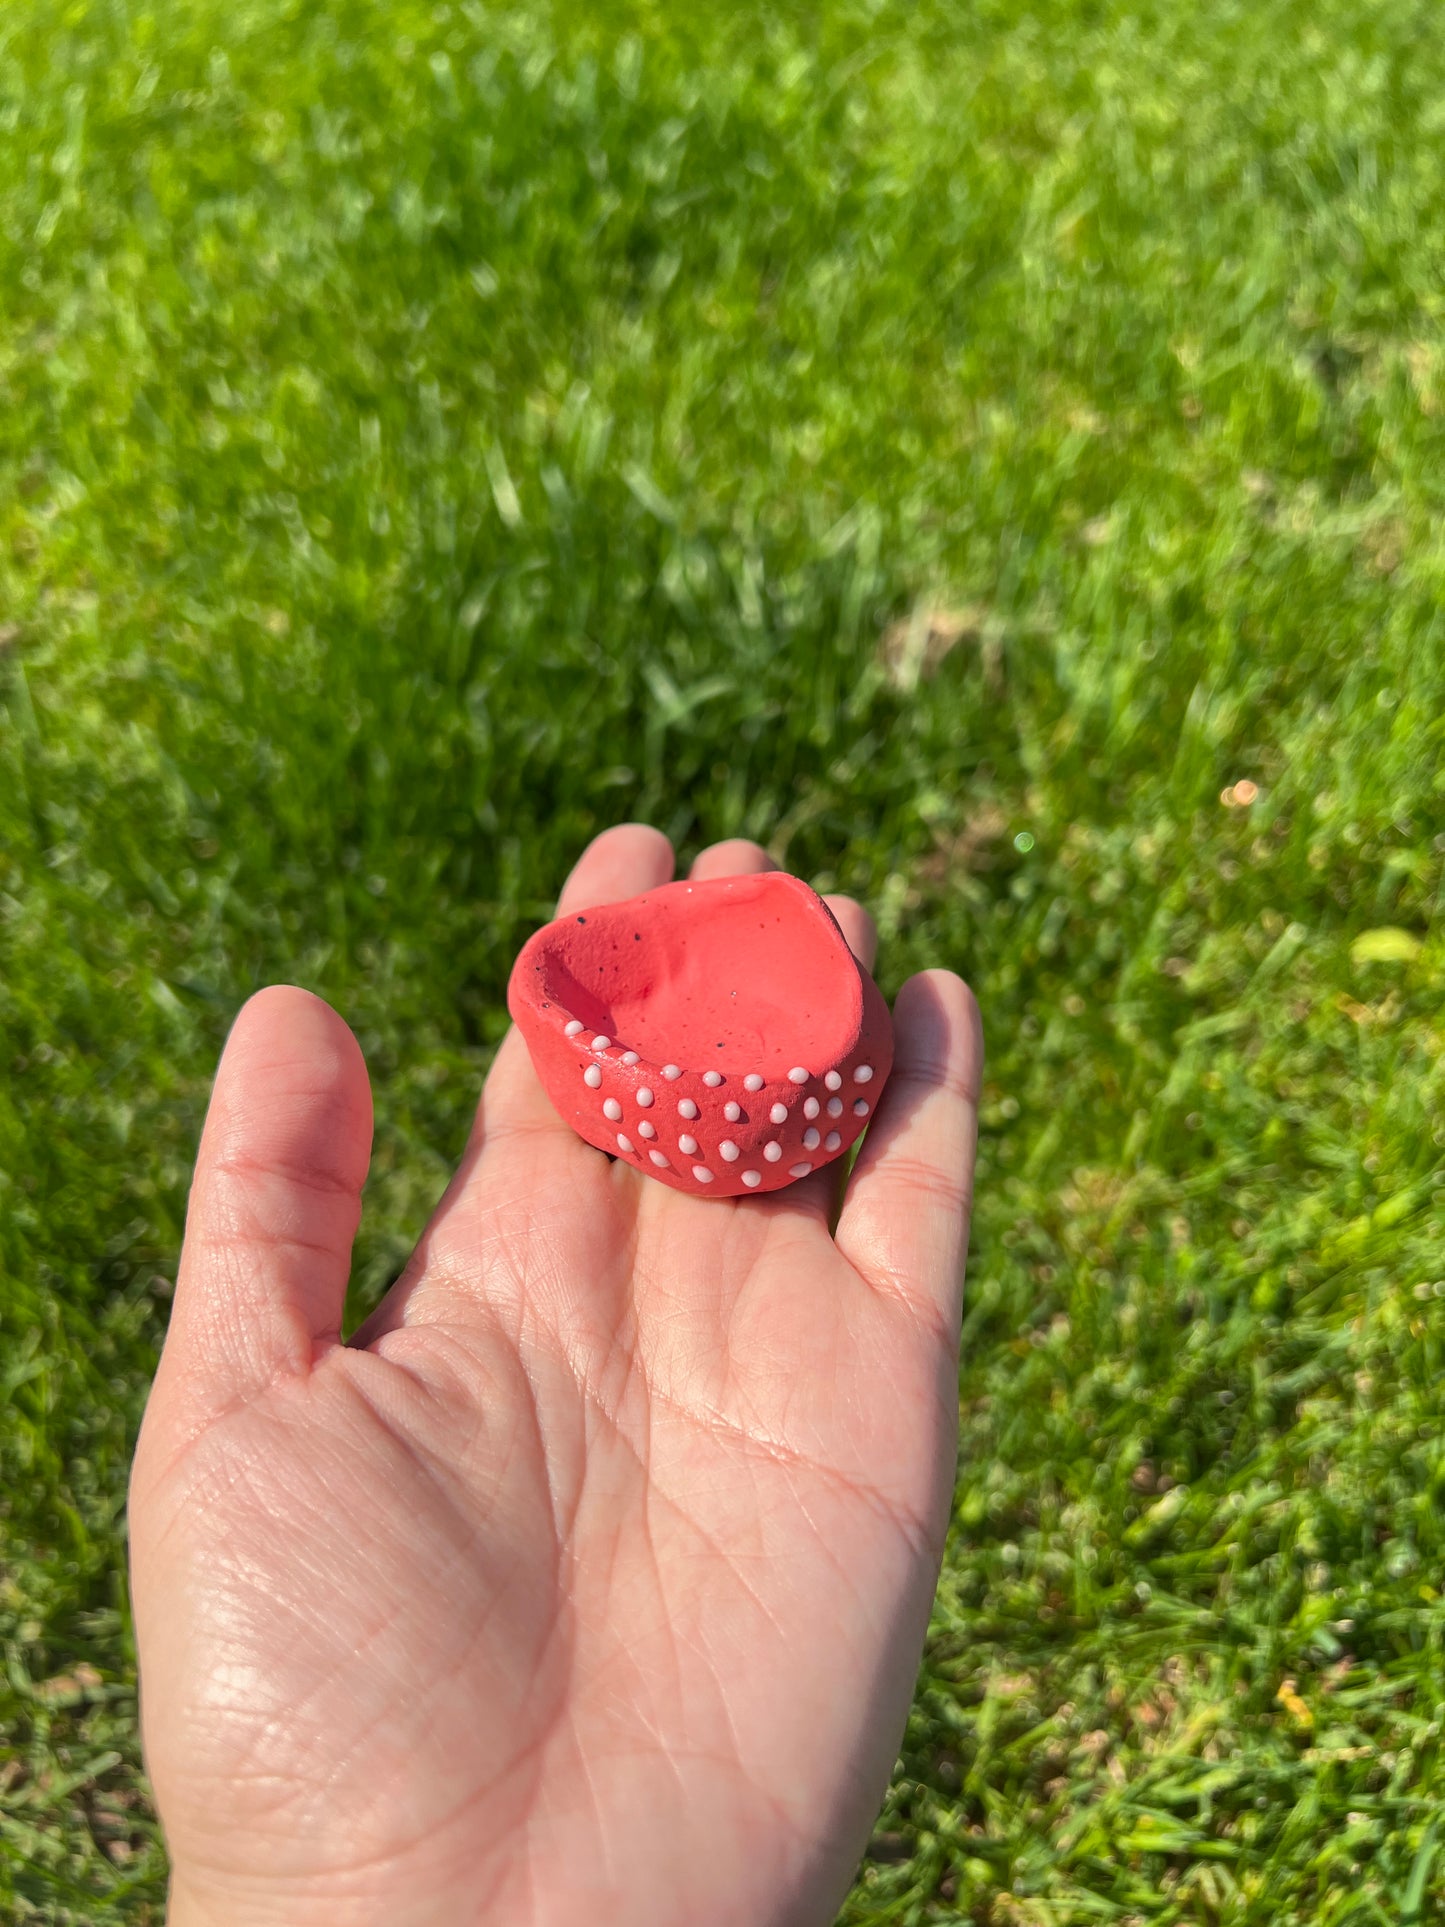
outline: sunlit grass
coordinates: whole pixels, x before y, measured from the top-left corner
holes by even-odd
[[[209,1070],[232,1012],[258,983],[289,977],[332,998],[362,1036],[378,1093],[378,1150],[356,1269],[358,1309],[394,1275],[456,1155],[503,1013],[506,968],[587,833],[625,815],[658,821],[683,847],[749,833],[821,886],[854,889],[879,913],[886,986],[928,961],[964,967],[983,1000],[991,1052],[961,1387],[964,1434],[955,1529],[900,1771],[846,1922],[1423,1924],[1445,1907],[1432,1821],[1441,1799],[1445,1297],[1445,776],[1445,38],[1426,0],[1179,6],[829,3],[806,23],[732,4],[698,25],[646,4],[420,6],[411,0],[10,1],[0,14],[0,1755],[0,1906],[22,1921],[159,1922],[165,1872],[138,1769],[121,1514],[128,1455],[161,1331]]]

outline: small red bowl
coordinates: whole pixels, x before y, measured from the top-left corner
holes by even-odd
[[[741,1196],[777,1190],[844,1154],[864,1129],[891,1069],[893,1050],[889,1010],[871,977],[859,966],[826,904],[800,879],[776,872],[659,887],[632,899],[561,917],[538,931],[523,948],[510,975],[508,1007],[527,1041],[535,1067],[558,1112],[586,1141],[674,1188],[705,1196]]]

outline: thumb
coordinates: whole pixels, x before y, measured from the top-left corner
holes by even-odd
[[[354,1238],[371,1150],[372,1110],[369,1080],[359,1045],[343,1019],[322,1000],[294,986],[274,986],[249,999],[233,1025],[220,1062],[198,1154],[172,1316],[159,1376],[188,1401],[224,1405],[286,1375],[305,1375],[323,1352],[338,1343]]]

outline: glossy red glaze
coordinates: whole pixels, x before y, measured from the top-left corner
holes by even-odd
[[[856,961],[825,903],[800,879],[777,872],[660,887],[633,899],[561,917],[537,932],[522,949],[511,976],[507,1001],[557,1111],[584,1139],[663,1182],[701,1196],[742,1196],[776,1190],[846,1152],[867,1124],[892,1065],[891,1021],[882,995]]]

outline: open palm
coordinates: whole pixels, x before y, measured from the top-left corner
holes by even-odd
[[[170,1333],[137,1454],[130,1514],[146,1752],[174,1863],[171,1923],[419,1927],[826,1923],[845,1891],[894,1759],[932,1595],[953,1472],[957,1328],[981,1047],[972,997],[951,974],[931,971],[905,985],[895,1009],[896,1063],[836,1218],[837,1174],[824,1171],[773,1197],[703,1200],[657,1185],[578,1140],[553,1112],[515,1030],[498,1051],[464,1160],[401,1281],[349,1344],[339,1327],[372,1130],[368,1080],[354,1037],[329,1007],[295,988],[264,991],[239,1016],[221,1064],[200,1152]],[[645,891],[671,876],[672,850],[655,831],[629,825],[598,838],[569,879],[562,906],[580,908]],[[768,867],[754,845],[705,852],[694,877]],[[871,926],[855,904],[832,900],[852,947],[871,964]]]

